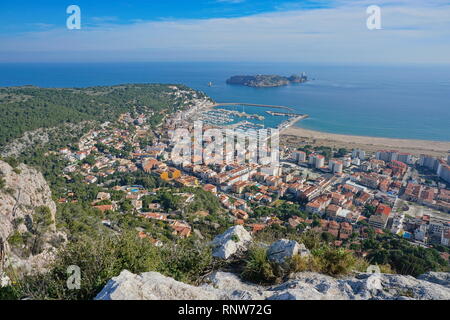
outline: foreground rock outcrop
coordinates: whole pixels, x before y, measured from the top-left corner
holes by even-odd
[[[309,250],[305,246],[304,244],[300,244],[293,240],[282,239],[273,243],[269,248],[267,253],[269,260],[276,263],[281,264],[285,263],[288,259],[296,255],[299,255],[303,257],[309,256],[310,254]]]
[[[215,237],[212,242],[213,250],[213,256],[217,258],[224,259],[228,259],[235,254],[240,253],[246,251],[248,247],[252,240],[250,233],[242,226],[238,225],[230,228],[222,234]]]
[[[35,271],[42,268],[51,260],[54,243],[64,241],[65,234],[56,233],[55,220],[56,206],[52,198],[50,188],[41,173],[23,164],[14,168],[4,161],[0,161],[0,259],[3,266],[11,265],[16,270],[27,272]],[[29,242],[33,241],[32,249],[27,242],[27,238]]]
[[[383,274],[359,274],[355,276],[338,279],[321,274],[308,272],[295,274],[287,282],[274,286],[261,286],[243,282],[237,275],[224,272],[217,272],[210,276],[206,284],[198,287],[182,283],[155,272],[151,272],[135,275],[125,270],[117,277],[110,280],[101,292],[97,295],[96,300],[370,300],[403,300],[407,299],[428,300],[450,300],[450,283],[448,273],[429,273],[422,276],[417,279],[410,276]],[[425,279],[439,279],[441,284],[431,282]],[[374,276],[378,282],[380,286],[374,286]]]

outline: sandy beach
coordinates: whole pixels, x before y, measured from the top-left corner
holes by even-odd
[[[344,147],[348,149],[361,148],[367,151],[372,152],[382,149],[393,149],[418,155],[422,153],[439,156],[445,156],[450,150],[450,142],[419,140],[400,139],[373,137],[346,135],[329,133],[310,130],[293,126],[285,129],[281,132],[282,136],[281,141],[290,144],[306,142],[317,145],[337,147]]]

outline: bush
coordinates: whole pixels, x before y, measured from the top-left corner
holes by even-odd
[[[360,272],[367,272],[367,270],[370,265],[370,263],[365,259],[361,257],[357,257],[356,259],[355,257],[355,263],[354,270]]]
[[[386,234],[372,239],[365,240],[363,243],[363,249],[369,252],[368,259],[372,264],[385,265],[390,265],[395,272],[404,275],[411,275],[416,277],[429,271],[433,271],[450,272],[450,266],[448,262],[441,257],[439,252],[432,248],[425,248],[418,246],[414,246],[406,240],[397,238],[396,236]]]
[[[294,273],[310,271],[311,272],[320,272],[320,266],[317,258],[313,256],[303,257],[299,255],[294,255],[289,262],[290,272]]]
[[[353,271],[356,264],[356,260],[352,253],[341,248],[324,247],[317,250],[312,254],[318,259],[319,268],[321,273],[327,274],[331,276],[339,276],[348,274]]]
[[[0,287],[0,301],[3,300],[16,300],[19,298],[16,294],[16,292],[12,286],[7,286],[5,287]]]
[[[40,206],[42,207],[38,207],[35,211],[35,217],[34,215],[36,225],[41,228],[46,228],[50,226],[54,222],[50,208],[45,206]]]
[[[149,241],[142,240],[131,234],[128,234],[120,238],[101,238],[70,243],[64,250],[60,251],[54,263],[46,274],[29,275],[16,280],[17,284],[14,288],[17,296],[40,300],[45,299],[75,299],[79,300],[92,299],[101,290],[108,280],[119,274],[122,270],[126,269],[132,272],[139,273],[156,269],[158,264],[156,249]],[[75,265],[81,268],[81,290],[68,290],[66,283],[68,278],[67,269],[70,265]]]
[[[255,246],[249,249],[247,258],[245,262],[245,266],[242,275],[243,278],[250,281],[261,284],[271,284],[276,282],[278,278],[275,272],[274,265],[269,261],[266,248],[259,246]]]
[[[158,271],[179,281],[196,284],[213,268],[213,260],[211,248],[209,246],[196,243],[192,243],[188,240],[183,240],[161,249],[161,264]]]
[[[299,243],[303,243],[309,250],[311,250],[319,248],[323,245],[323,241],[320,233],[312,231],[307,231],[302,234],[298,240],[296,239]]]
[[[94,239],[89,238],[70,243],[58,253],[54,263],[49,267],[49,271],[43,274],[29,275],[19,278],[10,276],[16,284],[8,292],[8,297],[27,298],[38,300],[48,299],[67,300],[91,300],[99,293],[110,279],[119,275],[124,269],[136,274],[152,271],[160,272],[177,280],[193,283],[211,269],[212,259],[210,248],[205,245],[195,245],[183,241],[177,244],[166,246],[162,248],[155,247],[148,239],[141,239],[134,233],[129,232],[117,237],[98,237]],[[77,290],[68,290],[67,281],[70,274],[67,273],[68,267],[74,265],[81,269],[81,288]]]
[[[21,233],[19,231],[15,231],[8,239],[9,244],[14,247],[20,246],[24,244],[24,240]]]

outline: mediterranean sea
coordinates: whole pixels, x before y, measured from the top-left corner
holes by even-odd
[[[78,63],[0,64],[0,86],[11,86],[32,85],[44,87],[81,87],[135,83],[172,83],[183,84],[204,92],[218,102],[231,102],[282,105],[294,108],[296,112],[309,114],[309,118],[296,124],[302,128],[332,133],[380,137],[445,141],[450,141],[450,66],[354,66],[320,65],[284,63],[253,63],[173,62],[149,63]],[[234,75],[275,74],[287,76],[305,71],[311,80],[306,83],[273,88],[254,88],[225,84],[226,79]]]

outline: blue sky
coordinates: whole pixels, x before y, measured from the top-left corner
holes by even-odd
[[[28,31],[32,31],[34,27],[39,26],[43,28],[48,27],[64,26],[66,17],[65,10],[69,5],[75,4],[82,8],[84,23],[91,26],[107,22],[119,24],[131,24],[142,21],[184,19],[193,19],[226,18],[247,16],[262,13],[287,10],[294,8],[312,9],[332,6],[332,1],[310,0],[306,1],[290,0],[275,1],[271,0],[133,0],[129,1],[83,0],[64,1],[58,0],[51,0],[27,1],[21,0],[9,1],[1,4],[0,17],[0,32],[5,33],[14,33]]]
[[[3,0],[0,6],[0,62],[64,62],[97,61],[247,61],[353,63],[379,64],[392,63],[450,63],[450,1],[446,0],[311,0],[307,1],[279,0],[167,0],[163,1],[149,0],[108,1],[100,0],[73,0],[69,1],[53,0],[27,1],[19,0],[11,1]],[[81,8],[82,30],[66,30],[66,7],[75,3]],[[376,4],[382,8],[382,30],[367,30],[367,6]]]

